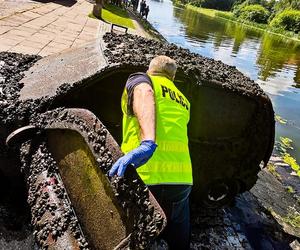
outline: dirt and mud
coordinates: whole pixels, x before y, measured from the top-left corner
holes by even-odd
[[[57,107],[75,107],[88,109],[101,118],[105,124],[113,124],[109,128],[110,132],[120,126],[118,118],[111,120],[112,116],[121,116],[121,110],[114,100],[120,99],[122,87],[126,80],[126,76],[136,71],[145,71],[149,62],[155,55],[162,54],[173,56],[178,62],[178,77],[183,93],[187,95],[193,104],[190,126],[190,140],[192,161],[203,167],[196,177],[199,181],[194,186],[195,191],[205,193],[203,186],[213,185],[210,177],[231,179],[233,175],[242,185],[238,185],[241,191],[248,190],[254,185],[261,160],[265,162],[269,159],[273,148],[274,134],[274,115],[271,102],[260,87],[233,67],[225,65],[221,62],[205,58],[171,44],[167,44],[130,35],[115,35],[109,33],[104,36],[103,40],[92,42],[80,48],[56,55],[44,58],[34,65],[25,75],[22,81],[25,85],[20,91],[20,99],[23,104],[16,109],[24,108],[25,118],[30,113],[40,112]],[[211,170],[223,163],[222,171],[214,171],[213,176]],[[118,142],[119,130],[113,135]],[[205,123],[203,117],[211,120]],[[80,90],[85,90],[84,96],[78,97],[84,91]],[[218,131],[218,139],[214,131]],[[235,186],[235,184],[229,183],[228,185]],[[103,104],[101,109],[99,102]],[[217,115],[211,117],[212,113]],[[206,162],[204,166],[201,162]],[[90,97],[93,92],[93,98]],[[214,157],[217,153],[218,157]]]
[[[64,189],[57,176],[57,165],[42,142],[32,150],[33,145],[23,145],[20,156],[22,165],[15,166],[23,171],[16,175],[19,179],[24,175],[27,182],[27,189],[24,183],[16,188],[16,192],[24,192],[22,198],[28,196],[27,201],[31,209],[31,226],[29,221],[30,215],[28,207],[24,204],[27,210],[20,217],[20,228],[29,227],[19,232],[10,231],[9,225],[4,224],[1,235],[6,243],[16,239],[16,233],[20,234],[19,248],[23,248],[27,240],[26,236],[33,234],[39,247],[44,248],[58,239],[64,240],[66,234],[69,244],[76,245],[82,249],[87,249],[88,245],[78,226],[77,220],[66,197]],[[17,148],[7,148],[4,143],[8,133],[20,126],[29,123],[41,128],[59,120],[64,119],[87,133],[95,153],[103,151],[103,141],[105,141],[107,130],[103,127],[96,131],[92,131],[84,122],[73,116],[64,115],[57,117],[61,109],[39,115],[47,106],[47,102],[51,102],[51,98],[45,98],[38,100],[28,100],[24,102],[18,101],[19,92],[22,87],[21,80],[25,71],[40,58],[33,56],[29,56],[12,53],[1,53],[1,74],[3,78],[1,85],[1,110],[0,114],[3,131],[1,135],[1,156],[6,158],[3,163],[9,163],[9,158],[15,158],[19,153]],[[136,203],[140,204],[135,216],[134,232],[131,236],[131,244],[138,245],[141,249],[147,247],[156,235],[156,225],[163,226],[163,221],[159,214],[153,214],[154,210],[148,199],[148,190],[141,181],[135,180],[133,185],[122,179],[117,178],[112,180],[112,186],[115,193],[119,198],[121,205],[125,210],[133,207]],[[96,159],[105,174],[112,164],[111,153],[107,151],[103,157]],[[3,203],[3,208],[0,219],[7,220],[13,225],[12,218],[15,212]],[[55,190],[56,197],[50,197],[48,190]],[[1,181],[7,178],[8,173],[4,172],[1,176]],[[3,197],[8,198],[8,192],[3,192]],[[16,179],[9,179],[9,184]],[[75,237],[70,241],[70,236]],[[26,192],[28,187],[28,195]]]
[[[135,36],[129,34],[116,36],[110,33],[106,33],[103,38],[106,43],[107,50],[104,52],[106,56],[111,64],[126,64],[131,65],[133,64],[137,66],[142,65],[148,65],[153,57],[156,55],[166,55],[172,58],[177,62],[179,69],[189,76],[195,77],[194,82],[200,85],[205,83],[207,81],[214,82],[222,87],[232,91],[241,93],[252,97],[257,96],[266,96],[262,89],[254,82],[240,72],[233,66],[226,65],[220,61],[216,61],[191,52],[187,49],[181,48],[173,44],[165,43],[153,40],[148,40],[144,38]]]
[[[178,65],[178,75],[183,75],[187,76],[182,82],[190,82],[190,87],[195,94],[198,91],[196,87],[205,87],[220,89],[223,91],[254,100],[257,105],[250,123],[240,135],[241,141],[235,144],[243,143],[244,150],[238,152],[232,149],[234,138],[231,138],[229,143],[213,140],[206,139],[206,135],[200,134],[196,140],[205,141],[205,145],[197,142],[193,145],[196,136],[192,137],[190,132],[190,150],[193,163],[202,164],[195,160],[195,154],[205,162],[205,168],[210,170],[221,164],[233,155],[244,155],[239,159],[233,160],[232,164],[224,165],[223,168],[227,168],[228,172],[236,171],[237,168],[235,164],[239,165],[239,171],[235,172],[235,176],[243,183],[240,187],[242,191],[250,189],[254,184],[256,180],[256,175],[259,170],[259,163],[256,159],[261,159],[266,163],[271,155],[274,141],[274,129],[273,110],[269,98],[255,82],[244,75],[234,67],[225,64],[220,61],[216,61],[191,52],[175,45],[128,35],[122,35],[116,36],[107,32],[103,37],[105,44],[104,54],[107,58],[110,65],[127,65],[139,67],[149,64],[154,55],[166,55],[174,59]],[[228,153],[232,155],[226,159],[218,161],[207,156],[221,153],[224,149],[228,149]],[[192,103],[198,105],[210,105],[214,101],[202,103],[198,100],[193,99],[193,95],[188,97]],[[206,183],[208,178],[202,178],[200,174],[195,178],[201,178],[201,183]],[[194,186],[194,190],[202,192],[197,182]],[[191,117],[190,126],[193,122],[193,116],[202,119],[200,116],[196,116],[195,112]],[[198,99],[204,96],[200,96],[195,95]],[[206,176],[211,175],[208,170]],[[206,126],[204,122],[199,125]],[[218,98],[217,95],[210,98]],[[220,171],[225,176],[227,174]],[[219,174],[215,172],[215,177]],[[195,109],[195,105],[191,107]],[[249,111],[245,111],[251,113],[250,108]],[[206,152],[202,154],[199,152]],[[199,92],[203,91],[203,88]]]
[[[286,233],[273,217],[269,211],[261,205],[258,192],[247,192],[238,197],[234,206],[223,209],[217,209],[209,210],[199,207],[192,206],[192,249],[291,249],[291,244],[299,240],[298,236]],[[154,55],[165,54],[174,58],[179,63],[179,70],[192,77],[198,85],[205,85],[206,81],[214,82],[216,86],[253,98],[263,97],[269,99],[259,86],[235,69],[220,62],[205,58],[171,44],[164,44],[129,35],[115,36],[107,33],[104,38],[106,48],[104,52],[108,64],[115,68],[119,65],[142,67],[150,62]],[[19,93],[23,86],[22,79],[25,73],[40,57],[0,52],[0,59],[0,161],[1,165],[15,165],[15,169],[7,170],[0,169],[1,184],[4,179],[9,183],[14,183],[16,179],[22,180],[24,174],[18,173],[10,174],[15,171],[22,168],[18,160],[19,149],[7,149],[4,143],[7,135],[15,129],[31,122],[40,127],[47,126],[48,122],[56,118],[55,111],[44,116],[39,115],[48,109],[55,98],[63,95],[84,81],[61,85],[53,95],[35,99],[19,100]],[[11,190],[23,197],[21,204],[25,208],[22,213],[16,212],[12,208],[20,199],[9,201],[10,192],[2,191],[1,195],[9,200],[0,204],[0,221],[10,221],[1,225],[0,240],[8,244],[7,249],[12,249],[16,245],[21,248],[25,245],[34,248],[33,234],[40,246],[44,246],[47,235],[51,234],[53,238],[58,237],[68,230],[78,240],[81,248],[88,248],[87,244],[70,212],[70,206],[65,203],[66,211],[60,221],[49,222],[44,225],[40,224],[46,211],[55,215],[58,204],[47,203],[47,194],[41,195],[38,199],[35,195],[37,189],[41,189],[44,184],[50,186],[54,183],[46,182],[37,187],[32,184],[38,174],[33,171],[38,171],[40,175],[45,169],[30,169],[26,163],[23,167],[28,178],[29,196],[29,202],[34,218],[30,218],[30,210],[24,201],[26,196],[26,184],[21,182],[16,186],[12,185]],[[45,146],[41,143],[30,156],[32,160],[32,166],[37,165],[47,167],[47,171],[57,171],[55,164]],[[153,236],[151,227],[145,231],[147,216],[142,218],[136,225],[141,227],[140,231]],[[121,181],[113,182],[115,186],[115,192],[119,194],[130,186]],[[136,202],[137,200],[147,208],[147,202],[143,193],[144,188],[140,187],[141,193],[129,202]],[[113,163],[106,156],[103,172]],[[101,137],[100,144],[94,144],[94,152],[101,151]],[[27,153],[26,144],[22,146],[22,160]],[[90,133],[90,138],[97,140],[102,133],[94,135]],[[63,195],[63,188],[56,188],[58,196]],[[100,69],[93,77],[99,76],[104,69]],[[16,219],[18,228],[12,228]],[[138,240],[142,244],[149,244],[144,240]],[[123,206],[127,207],[126,201],[123,199]],[[138,235],[138,237],[145,239],[145,235]],[[103,163],[101,159],[99,163],[100,168]],[[77,124],[84,129],[84,124]],[[274,182],[269,185],[280,185]],[[252,193],[258,194],[256,198]],[[35,226],[34,230],[31,225]]]
[[[0,171],[1,186],[0,196],[1,194],[0,205],[0,236],[1,234],[0,245],[1,249],[32,249],[36,246],[32,233],[32,227],[30,223],[30,211],[26,201],[26,192],[25,184],[22,177],[18,174],[12,173],[17,169],[6,169],[2,167]],[[39,58],[35,56],[24,55],[12,53],[5,53],[1,52],[0,55],[0,124],[0,152],[1,158],[14,158],[16,152],[8,150],[4,143],[8,130],[19,126],[15,123],[19,116],[22,121],[26,115],[24,106],[17,102],[18,94],[23,85],[19,82],[24,76],[23,72],[29,69]],[[6,166],[6,161],[1,159],[0,166]],[[8,175],[14,176],[8,179]]]

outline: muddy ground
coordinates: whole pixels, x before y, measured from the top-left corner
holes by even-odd
[[[267,171],[263,170],[259,175],[259,179],[257,183],[250,192],[245,192],[237,197],[234,205],[219,209],[212,210],[197,208],[192,208],[192,234],[191,249],[273,249],[299,249],[299,238],[292,232],[285,228],[276,221],[270,211],[261,205],[267,203],[272,207],[270,204],[274,203],[274,206],[293,206],[295,202],[286,191],[281,183],[271,174]],[[24,197],[19,200],[13,199],[4,201],[2,200],[0,206],[0,249],[38,249],[32,236],[33,230],[30,224],[30,214]],[[284,196],[288,197],[290,204],[284,203],[280,200],[276,200],[266,199],[266,196],[272,195],[274,189],[284,192]],[[6,192],[2,192],[1,197],[8,199]],[[260,197],[256,197],[261,189],[264,190]],[[7,185],[4,186],[1,190],[7,190]],[[266,185],[270,189],[265,189]]]

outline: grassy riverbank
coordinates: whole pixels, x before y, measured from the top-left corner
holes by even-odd
[[[234,19],[233,13],[228,11],[221,11],[213,9],[209,9],[197,7],[189,4],[188,3],[185,7],[188,9],[191,9],[200,13],[213,17],[223,17],[227,19]]]
[[[102,19],[107,22],[123,26],[129,28],[135,29],[134,23],[128,14],[126,10],[114,5],[108,4],[107,5],[106,3],[105,8],[102,9]],[[89,14],[89,17],[93,18],[97,18],[92,14],[93,13]]]
[[[155,39],[161,41],[166,41],[164,37],[149,23],[149,21],[141,16],[138,11],[133,10],[132,6],[131,8],[130,6],[127,10],[131,18],[138,22],[141,27],[149,37],[150,38]]]
[[[186,7],[185,8],[189,9],[211,17],[225,19],[229,21],[238,23],[246,26],[250,28],[259,30],[265,32],[271,33],[275,35],[286,37],[293,40],[298,41],[300,42],[300,35],[296,35],[295,33],[286,31],[284,30],[271,28],[269,25],[265,24],[261,24],[244,20],[239,19],[234,16],[232,12],[228,11],[221,11],[213,9],[209,9],[198,7],[193,6],[193,5],[188,4],[184,6]]]

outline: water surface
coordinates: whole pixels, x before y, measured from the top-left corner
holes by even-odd
[[[276,140],[278,141],[280,136],[292,138],[295,150],[291,152],[300,162],[300,44],[289,39],[250,28],[244,25],[238,24],[224,19],[211,17],[204,15],[192,10],[175,7],[170,0],[160,1],[146,0],[150,7],[148,20],[168,41],[202,55],[237,67],[237,69],[257,82],[271,98],[275,112],[279,116],[287,120],[287,124],[276,123]]]

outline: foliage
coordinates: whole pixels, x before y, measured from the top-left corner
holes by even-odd
[[[219,11],[215,13],[215,16],[227,19],[234,21],[235,19],[235,17],[234,17],[232,12]]]
[[[279,14],[283,11],[292,9],[296,10],[300,10],[300,1],[298,0],[237,0],[234,5],[233,8],[233,12],[235,12],[244,7],[250,5],[260,5],[266,8],[269,12],[270,13],[268,22],[271,22],[275,16]]]
[[[221,11],[213,9],[201,8],[196,7],[192,5],[189,5],[185,6],[189,9],[193,9],[191,10],[204,14],[208,16],[214,17],[218,16],[219,17],[223,17],[227,19],[233,18],[233,14],[231,12],[227,11]]]
[[[280,137],[279,147],[277,147],[277,149],[280,153],[284,162],[289,165],[296,174],[300,177],[300,167],[295,158],[288,153],[288,150],[292,150],[294,149],[292,145],[293,141],[289,138],[285,137]]]
[[[233,11],[250,5],[260,5],[267,9],[271,14],[272,18],[277,13],[279,13],[283,11],[283,10],[290,9],[300,10],[300,1],[298,0],[172,0],[177,3],[179,2],[182,4],[191,4],[198,7],[209,8],[221,10],[228,10],[232,9]]]
[[[212,9],[223,10],[230,10],[235,2],[237,0],[189,0],[182,0],[183,2],[192,4],[193,5],[199,7]]]
[[[293,158],[290,154],[286,153],[283,156],[283,161],[291,166],[292,169],[296,172],[299,177],[300,177],[300,167],[297,162],[295,158]]]
[[[289,211],[288,215],[287,216],[283,218],[283,221],[289,224],[294,227],[299,228],[300,228],[300,213],[296,211]]]
[[[271,26],[266,22],[272,20],[275,15],[274,12],[274,5],[284,0],[235,0],[234,3],[235,3],[231,11],[222,11],[214,9],[209,9],[195,6],[201,6],[202,0],[171,0],[173,1],[179,2],[189,8],[206,15],[214,17],[218,17],[233,21],[234,22],[241,23],[247,26],[252,29],[257,29],[262,31],[266,31],[269,33],[281,36],[281,37],[288,37],[299,42],[300,38],[300,33],[298,34],[292,31],[285,30],[282,28],[278,28]],[[248,6],[255,4],[259,4],[265,7],[265,10],[270,12],[268,20],[265,20],[265,23],[259,23],[247,20],[241,18],[237,18],[241,9]],[[268,68],[269,63],[263,65],[265,66],[263,67]],[[295,0],[289,0],[291,3]],[[298,85],[295,86],[298,87]]]
[[[254,5],[248,5],[241,8],[236,8],[234,11],[234,15],[239,18],[243,20],[260,23],[267,23],[270,13],[267,9],[260,5],[256,4]]]
[[[235,8],[239,7],[240,8],[244,7],[248,5],[253,5],[257,4],[261,5],[273,13],[277,13],[282,11],[286,9],[296,9],[300,10],[300,1],[298,0],[236,0],[234,5],[234,9]]]
[[[268,2],[270,1],[264,0],[237,0],[234,5],[235,9],[237,6],[241,6],[239,7],[242,8],[249,5],[261,5],[266,8],[268,8],[270,3]]]
[[[272,12],[273,6],[274,8],[274,3],[271,2],[273,1],[263,0],[237,0],[234,5],[232,9],[232,12],[235,13],[235,16],[239,16],[239,12],[244,8],[248,6],[255,5],[259,5],[263,7],[268,11],[269,11],[269,17]]]
[[[268,163],[267,166],[267,168],[271,174],[272,174],[279,179],[281,179],[281,178],[280,174],[276,171],[276,166],[274,164],[270,163]]]
[[[287,186],[286,189],[287,187],[287,192],[289,193],[293,193],[291,194],[295,193],[295,191],[293,187],[291,186]]]
[[[290,9],[300,10],[300,1],[298,0],[279,0],[274,2],[274,6],[273,8],[275,13],[279,13],[283,11],[283,10]]]
[[[280,137],[280,140],[283,147],[287,149],[293,149],[292,144],[293,141],[291,141],[293,140],[287,137]]]
[[[135,27],[131,19],[126,11],[121,8],[114,5],[108,4],[107,5],[106,3],[105,8],[102,9],[102,18],[104,21],[119,25],[134,29],[135,29]],[[89,17],[94,18],[93,14],[89,14]]]
[[[270,24],[271,27],[280,28],[285,29],[283,30],[291,31],[297,33],[299,33],[300,31],[300,11],[298,10],[293,10],[289,9],[291,10],[285,10],[283,11],[279,14],[274,17]]]
[[[287,122],[287,120],[278,115],[275,115],[275,119],[277,123],[278,122],[281,124],[286,124]]]
[[[277,214],[271,207],[267,209],[275,218],[280,220],[288,224],[293,227],[298,228],[300,228],[300,213],[293,207],[289,207],[288,210],[287,216],[284,217]]]

